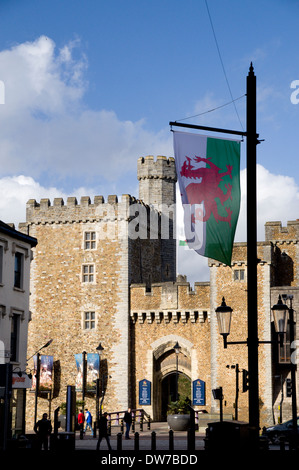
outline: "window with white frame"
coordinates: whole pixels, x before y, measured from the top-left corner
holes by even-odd
[[[87,311],[89,312],[84,312],[84,316],[83,327],[85,330],[91,330],[95,329],[95,323],[96,325],[95,316],[95,312],[93,311]]]
[[[88,232],[84,232],[84,249],[88,250],[89,249],[96,249],[96,232],[92,231],[86,231]]]
[[[92,264],[84,264],[82,267],[82,282],[85,283],[90,283],[94,282],[94,265]]]

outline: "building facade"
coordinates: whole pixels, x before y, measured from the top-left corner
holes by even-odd
[[[11,383],[12,389],[10,403],[5,402],[4,389],[0,388],[0,432],[2,436],[5,411],[4,407],[9,405],[9,413],[10,427],[13,436],[25,432],[25,415],[26,389],[31,387],[31,381],[27,374],[28,373],[26,364],[27,352],[28,327],[31,317],[29,306],[30,265],[32,260],[32,249],[37,245],[37,240],[18,231],[11,225],[6,224],[0,221],[0,353],[1,375],[5,369],[5,365],[11,365],[10,373],[12,377]]]
[[[175,205],[176,170],[174,158],[148,156],[138,160],[139,198],[124,194],[119,201],[116,196],[108,196],[106,203],[102,196],[82,198],[79,204],[75,198],[57,199],[51,204],[49,199],[28,201],[26,221],[19,229],[38,240],[31,271],[31,303],[32,319],[30,323],[28,349],[31,354],[48,340],[54,339],[46,353],[53,355],[54,382],[50,393],[39,395],[38,414],[46,411],[51,413],[66,400],[66,386],[75,384],[77,374],[74,356],[81,353],[96,353],[99,342],[104,348],[101,358],[100,378],[105,394],[103,405],[108,412],[124,411],[129,406],[134,409],[142,408],[155,420],[166,419],[167,403],[175,398],[178,376],[183,382],[197,412],[219,413],[219,401],[213,398],[212,389],[222,386],[224,395],[224,411],[227,416],[235,417],[237,408],[239,420],[248,420],[248,393],[242,393],[240,376],[240,394],[236,389],[235,365],[241,371],[247,368],[247,345],[232,345],[225,349],[217,327],[215,310],[224,297],[233,310],[231,341],[247,341],[246,243],[234,244],[232,268],[210,259],[210,282],[197,282],[192,289],[186,278],[176,274]],[[277,293],[290,289],[295,292],[298,286],[297,280],[298,262],[297,244],[298,236],[296,223],[292,223],[284,230],[278,223],[266,225],[266,240],[258,244],[258,269],[259,341],[270,341],[273,336],[271,309]],[[261,424],[271,424],[278,414],[279,386],[275,378],[279,370],[285,379],[289,373],[289,363],[281,364],[272,344],[260,344],[259,349],[259,373]],[[28,393],[27,406],[27,425],[31,429],[35,395]],[[85,403],[95,413],[97,395],[90,393],[84,396]],[[147,400],[141,396],[142,383],[149,384]],[[284,399],[284,418],[290,410],[290,399]],[[173,347],[177,342],[181,348],[177,356]]]

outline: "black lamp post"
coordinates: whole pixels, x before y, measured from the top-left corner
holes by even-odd
[[[37,356],[36,361],[36,372],[35,377],[36,375],[35,394],[35,407],[34,420],[34,424],[36,424],[37,420],[37,410],[38,394],[40,375],[40,356],[39,352],[43,349],[48,347],[53,341],[53,339],[51,339],[44,345],[36,351],[36,352],[26,360],[27,364],[29,360],[36,355]]]
[[[217,307],[215,310],[217,318],[219,333],[223,336],[224,346],[226,349],[228,344],[247,344],[248,348],[248,355],[250,358],[251,348],[251,344],[249,340],[244,341],[228,342],[227,338],[230,333],[231,319],[232,314],[233,310],[231,307],[226,305],[225,298],[223,297],[221,306]],[[282,341],[284,333],[286,332],[287,316],[288,307],[282,303],[280,295],[278,302],[272,309],[275,327],[278,334],[280,338],[280,345]],[[257,346],[260,344],[271,344],[276,341],[261,341],[257,340]],[[249,392],[252,384],[253,374],[249,374],[249,384],[248,388]],[[252,406],[249,402],[249,410],[252,415]],[[250,423],[252,426],[252,419],[250,416]],[[253,428],[256,434],[256,427]],[[295,404],[294,406],[294,414],[295,412]],[[255,433],[255,439],[257,437]],[[255,386],[255,380],[254,383]]]
[[[104,391],[103,389],[102,391],[102,397],[100,409],[99,411],[99,403],[100,385],[100,378],[98,378],[96,382],[96,392],[97,398],[96,407],[96,411],[97,421],[99,418],[99,414],[101,417],[102,411],[102,405],[104,397]],[[104,348],[101,344],[101,341],[96,349],[97,350],[100,357],[102,355]],[[102,390],[103,388],[103,386],[102,385]]]
[[[178,399],[178,358],[181,348],[178,343],[177,341],[175,345],[174,344],[174,349],[176,356],[176,402]]]

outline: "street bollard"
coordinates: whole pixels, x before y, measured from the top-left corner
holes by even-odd
[[[134,437],[134,447],[135,451],[139,451],[139,433],[137,432],[135,432]]]
[[[118,433],[117,436],[117,451],[121,451],[122,449],[122,433]]]
[[[155,451],[156,449],[156,434],[154,430],[151,434],[151,450]]]
[[[169,450],[172,451],[174,450],[174,437],[173,430],[170,430],[169,433]]]

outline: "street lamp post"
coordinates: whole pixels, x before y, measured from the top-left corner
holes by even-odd
[[[223,336],[224,348],[227,348],[227,345],[232,344],[247,344],[248,350],[248,358],[250,355],[250,348],[251,344],[249,338],[245,341],[228,342],[227,338],[230,334],[231,318],[233,310],[231,307],[226,305],[225,298],[223,297],[221,306],[217,307],[215,310],[217,318],[219,333]],[[283,338],[283,336],[286,330],[286,321],[287,317],[286,314],[288,307],[282,303],[281,299],[280,297],[278,302],[272,309],[276,331],[280,339],[280,345]],[[250,400],[250,392],[249,394],[249,423],[252,433],[253,445],[257,445],[258,433],[258,429],[253,424],[257,422],[252,419],[252,404]],[[271,344],[275,341],[261,341],[257,340],[257,345],[262,344]],[[249,370],[249,383],[248,388],[249,392],[252,385],[252,375]],[[250,364],[249,359],[247,364]],[[254,379],[254,386],[256,381]],[[254,418],[258,419],[258,416]],[[294,408],[293,407],[295,413],[295,406]]]
[[[102,382],[102,397],[100,409],[99,411],[99,403],[100,385],[100,378],[98,378],[97,381],[96,392],[97,396],[96,411],[97,421],[99,418],[99,414],[101,417],[102,411],[102,405],[104,397],[103,384]],[[101,341],[96,349],[98,352],[100,359],[103,352],[104,348],[101,344]],[[100,370],[99,371],[100,373]]]
[[[36,362],[36,372],[35,377],[36,375],[35,392],[35,405],[34,420],[34,424],[36,424],[37,420],[37,412],[38,394],[40,375],[40,356],[39,352],[43,349],[48,347],[53,341],[53,339],[51,339],[34,353],[34,354],[27,359],[26,360],[26,364],[32,357],[36,356],[37,357]]]
[[[178,358],[180,351],[181,347],[179,345],[177,341],[174,347],[174,349],[176,356],[176,402],[178,399]]]

